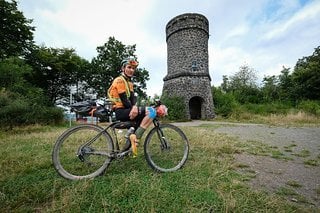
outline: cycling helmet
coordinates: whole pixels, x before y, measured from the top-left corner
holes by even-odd
[[[137,67],[139,65],[138,61],[135,61],[137,60],[133,57],[129,57],[127,58],[122,60],[121,64],[121,68],[122,67],[126,65],[130,65],[134,67]]]

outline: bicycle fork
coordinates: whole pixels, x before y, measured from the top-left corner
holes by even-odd
[[[160,147],[162,151],[165,150],[170,150],[170,145],[163,133],[163,132],[159,126],[158,126],[157,130],[157,134],[160,141]]]

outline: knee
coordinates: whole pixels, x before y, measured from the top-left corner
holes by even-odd
[[[156,110],[152,107],[147,107],[146,109],[148,112],[148,116],[150,119],[154,119],[156,116]]]

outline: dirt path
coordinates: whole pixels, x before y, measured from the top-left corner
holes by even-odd
[[[176,125],[185,126],[196,126],[204,124],[217,125],[215,131],[221,133],[236,137],[239,141],[254,142],[260,142],[276,148],[283,156],[279,159],[266,156],[251,155],[245,153],[239,154],[235,156],[236,162],[246,166],[239,168],[239,172],[242,172],[254,177],[249,181],[249,185],[256,189],[261,189],[273,193],[279,193],[286,196],[290,201],[305,205],[308,205],[320,208],[320,127],[271,127],[267,125],[255,124],[239,124],[219,122],[199,121],[193,121],[185,123],[176,123]],[[283,159],[288,158],[288,160]]]

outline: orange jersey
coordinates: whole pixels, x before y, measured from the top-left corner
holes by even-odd
[[[133,92],[133,83],[125,78],[125,77],[121,75],[121,76],[118,77],[114,79],[114,80],[108,91],[108,97],[112,102],[113,100],[114,104],[113,108],[124,108],[124,106],[120,98],[119,94],[126,93],[126,94],[129,99],[130,95],[130,92]]]

